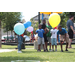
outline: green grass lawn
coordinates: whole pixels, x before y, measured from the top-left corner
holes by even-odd
[[[43,52],[43,49],[41,52],[37,52],[35,49],[31,49],[35,47],[33,46],[26,46],[26,48],[32,48],[30,49],[26,49],[21,51],[24,53],[19,54],[21,53],[17,53],[17,50],[15,50],[11,52],[6,52],[0,53],[0,62],[6,62],[17,61],[18,60],[19,61],[20,60],[24,62],[31,62],[29,61],[34,62],[38,61],[43,62],[47,62],[45,61],[54,62],[75,62],[75,45],[72,45],[73,49],[67,49],[70,51],[66,52],[65,49],[65,45],[62,47],[64,48],[64,52],[60,52],[60,46],[58,46],[58,51],[56,52]],[[17,46],[2,45],[2,49],[13,49]]]
[[[17,48],[17,46],[7,45],[2,45],[2,49],[13,49]],[[34,48],[34,46],[24,46],[27,48]]]

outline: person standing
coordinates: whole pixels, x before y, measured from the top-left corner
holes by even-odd
[[[55,51],[57,51],[57,32],[58,30],[54,28],[52,29],[51,30],[51,39],[52,51],[54,51],[54,44],[55,46]]]
[[[72,14],[69,18],[68,22],[67,20],[67,25],[69,38],[69,47],[67,48],[71,48],[71,44],[73,37],[73,36],[75,33],[74,28],[74,24],[72,20],[74,19],[74,16]]]
[[[46,35],[49,31],[46,26],[46,20],[44,18],[42,22],[43,24],[42,25],[42,29],[46,30],[46,34],[43,34],[45,43],[46,50],[44,51],[48,51],[47,46],[47,41],[48,43],[47,36]]]
[[[35,39],[35,37],[33,31],[31,33],[31,37],[30,41],[31,43],[31,39],[33,43]]]
[[[25,46],[25,37],[22,36],[27,35],[24,33],[26,33],[26,29],[25,31],[22,35],[21,34],[23,41],[22,39],[23,42],[21,46],[21,49],[26,49]],[[22,22],[19,22],[23,24],[25,21],[23,18]]]
[[[18,35],[16,34],[14,30],[13,31],[15,35],[17,35],[18,40],[17,39],[18,44],[17,42],[18,48],[17,54],[18,53],[22,53],[21,48],[21,47],[23,43],[23,38],[24,34],[20,35]],[[17,49],[17,48],[16,47],[16,49]]]
[[[20,35],[18,35],[18,53],[22,53],[21,49],[23,42],[23,38],[24,34]]]
[[[38,50],[36,51],[41,51],[40,47],[42,43],[43,47],[45,53],[44,41],[43,32],[45,35],[45,32],[42,28],[41,30],[41,25],[39,23],[39,28],[40,29],[36,30],[35,34],[38,33]]]
[[[49,42],[49,49],[51,52],[51,33],[50,32],[52,28],[50,24],[49,23],[48,21],[48,25],[45,26],[49,29],[49,32],[46,34],[48,42]]]

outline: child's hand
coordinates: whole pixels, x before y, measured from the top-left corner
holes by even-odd
[[[59,42],[57,42],[57,45],[59,45]]]
[[[43,30],[46,31],[46,28]]]

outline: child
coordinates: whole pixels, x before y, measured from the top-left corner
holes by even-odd
[[[31,37],[30,42],[32,40],[33,43],[35,39],[34,36],[33,32],[31,32]]]
[[[52,47],[52,51],[54,51],[54,44],[55,46],[55,51],[57,51],[57,29],[53,28],[52,30],[51,28],[51,41]]]
[[[23,41],[23,35],[25,34],[19,35],[17,35],[14,31],[13,31],[15,35],[19,36],[18,37],[18,52],[16,53],[22,53],[21,48]]]
[[[18,35],[18,53],[22,53],[21,48],[21,47],[23,43],[23,36],[24,34],[20,35]]]
[[[44,41],[44,38],[43,33],[44,33],[46,32],[42,29],[40,28],[42,27],[39,23],[39,29],[35,31],[37,32],[34,34],[38,33],[38,50],[36,51],[42,51],[40,50],[41,42],[43,44],[43,48],[45,53]]]
[[[48,21],[48,25],[45,26],[49,29],[49,32],[46,34],[48,42],[49,42],[49,49],[51,52],[51,33],[50,32],[52,28],[50,24],[49,23]]]
[[[66,50],[64,51],[68,51],[67,48],[68,48],[69,38],[68,34],[65,28],[61,28],[63,27],[60,25],[58,26],[57,39],[57,43],[58,41],[58,37],[60,33],[60,42],[61,48],[61,52],[63,52],[62,43],[62,42],[66,41]]]

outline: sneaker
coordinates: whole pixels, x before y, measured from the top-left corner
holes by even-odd
[[[46,50],[43,51],[46,52]]]
[[[63,50],[60,51],[63,52]]]
[[[48,52],[48,49],[45,50]]]
[[[22,53],[22,51],[18,51],[17,53]]]
[[[69,50],[64,50],[67,51]]]
[[[53,51],[51,49],[48,50]]]

